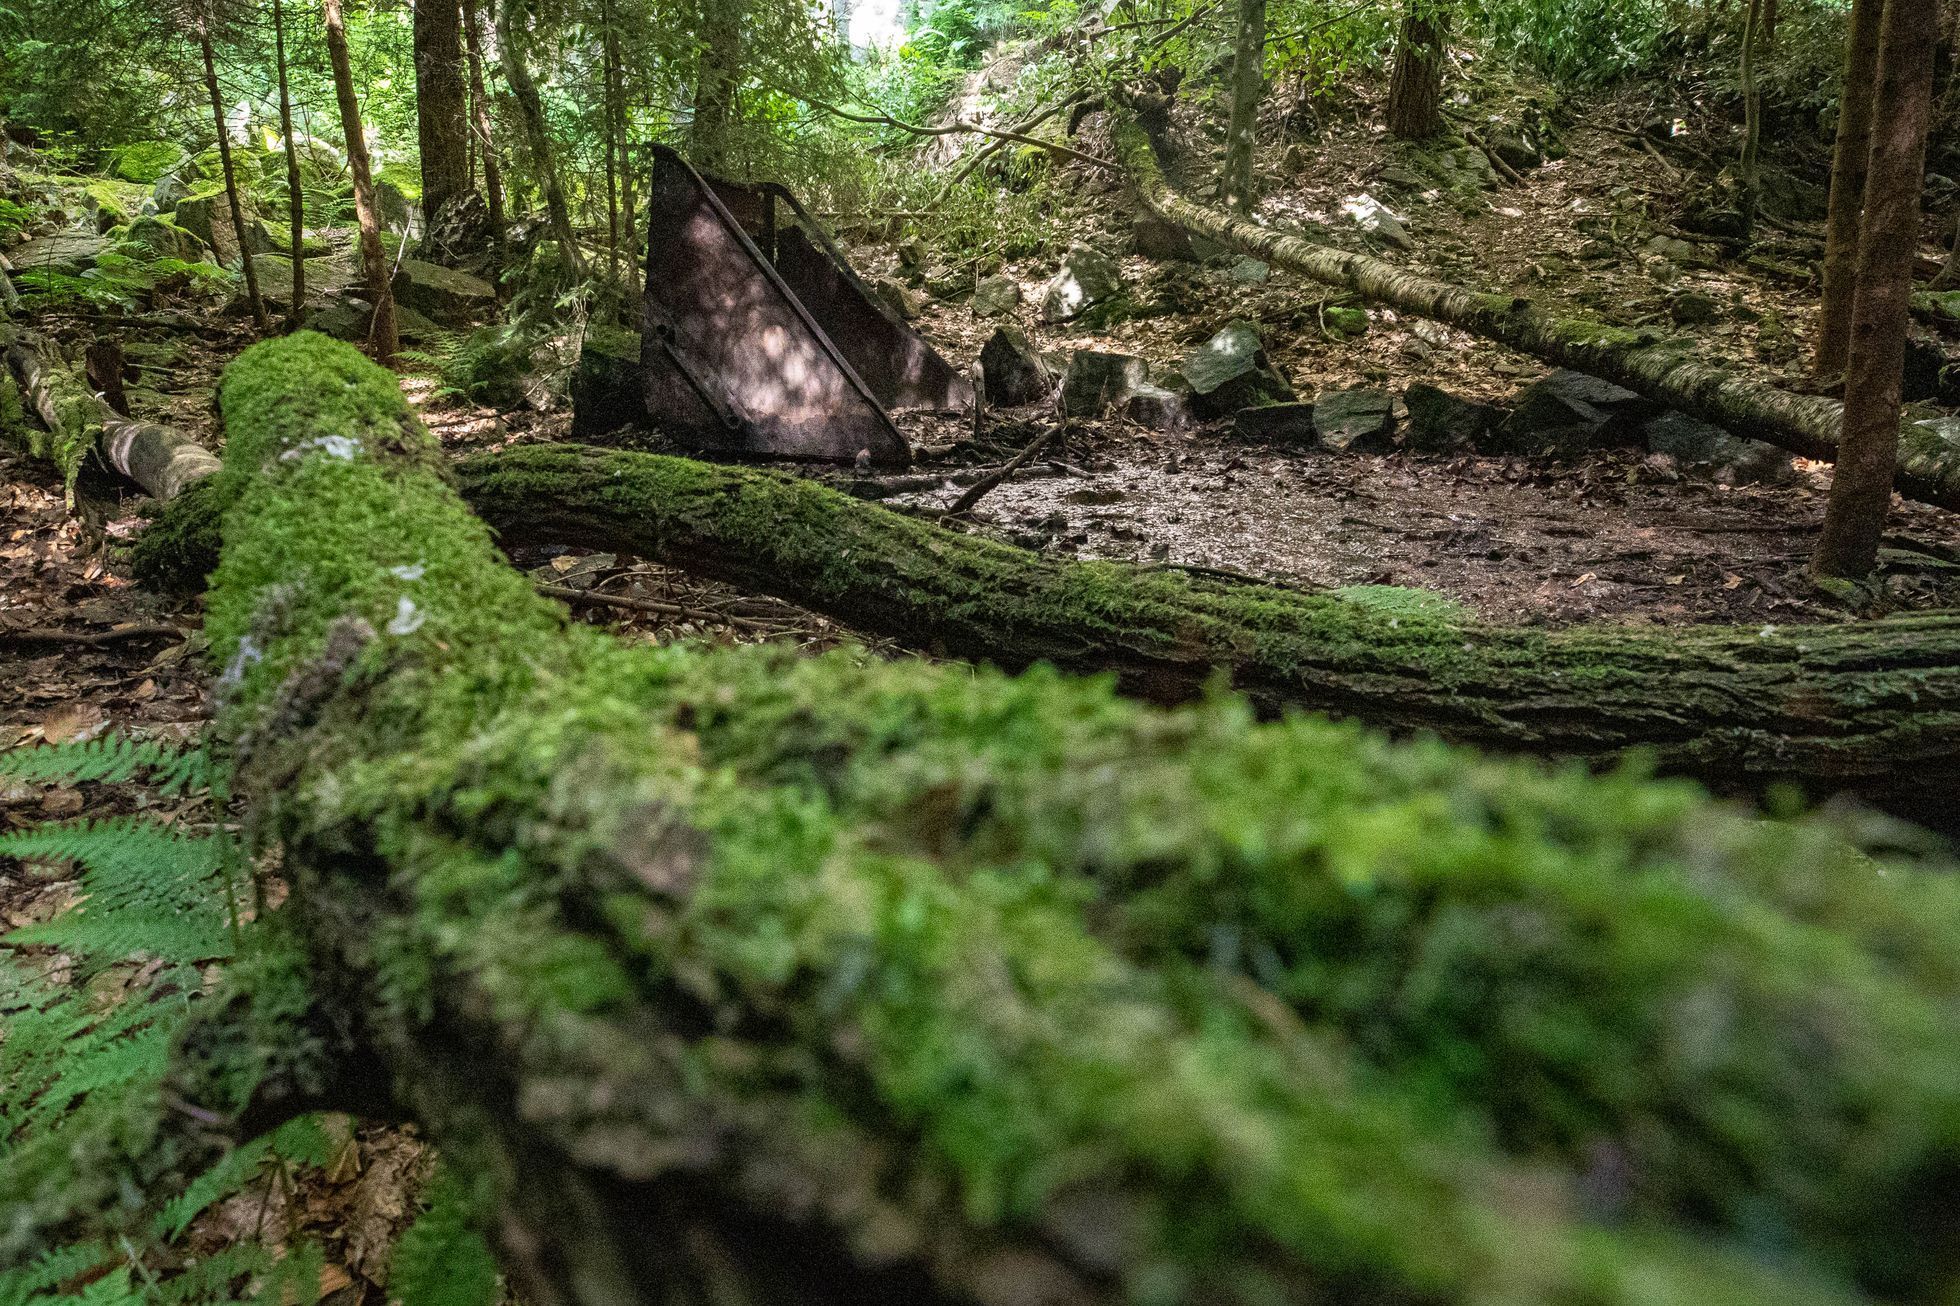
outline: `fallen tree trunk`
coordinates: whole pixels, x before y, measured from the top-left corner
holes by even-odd
[[[388,376],[346,347],[304,334],[257,346],[226,374],[227,478],[237,482],[208,608],[234,785],[260,838],[278,842],[292,898],[257,928],[300,942],[310,973],[259,964],[274,1006],[306,993],[336,1041],[319,1060],[384,1072],[397,1109],[422,1122],[475,1191],[517,1289],[539,1304],[757,1300],[1054,1303],[1154,1300],[1726,1306],[1857,1301],[1834,1267],[1858,1268],[1877,1289],[1935,1301],[1951,1288],[1954,1215],[1945,1185],[1960,1159],[1960,984],[1947,949],[1960,912],[1947,879],[1855,858],[1828,834],[1762,824],[1712,806],[1690,787],[1500,763],[1303,718],[1259,726],[1229,700],[1170,715],[1113,699],[1107,685],[767,649],[628,648],[574,626],[499,560]],[[1778,1227],[1779,1269],[1753,1263],[1678,1221],[1725,1231]],[[279,1060],[245,1036],[194,1043],[204,1075],[214,1047]],[[1624,1232],[1587,1221],[1598,1200],[1635,1217]],[[1602,1147],[1614,1155],[1615,1193],[1591,1199]],[[1477,1140],[1497,1140],[1532,1158],[1524,1172]]]
[[[1904,804],[1941,804],[1960,781],[1960,617],[1934,616],[1826,627],[1505,629],[1483,626],[1414,591],[1364,591],[1359,598],[1217,583],[1120,564],[1056,560],[882,510],[800,479],[655,455],[540,444],[478,457],[460,467],[461,488],[473,507],[512,542],[576,544],[648,557],[799,603],[848,624],[922,648],[1019,667],[1041,660],[1077,670],[1114,672],[1130,692],[1161,703],[1191,700],[1219,673],[1267,707],[1313,707],[1396,729],[1426,729],[1479,746],[1609,761],[1631,748],[1647,749],[1663,767],[1743,790],[1794,782],[1818,794],[1847,788]]]
[[[1542,313],[1521,297],[1476,292],[1416,275],[1378,259],[1322,246],[1189,201],[1175,191],[1158,163],[1150,137],[1136,120],[1116,114],[1112,123],[1120,159],[1144,205],[1159,218],[1282,268],[1411,314],[1443,322],[1550,362],[1598,376],[1698,418],[1813,459],[1834,460],[1843,419],[1843,405],[1826,397],[1799,395],[1757,382],[1705,361],[1709,350],[1703,342]],[[1952,510],[1960,510],[1960,449],[1927,428],[1908,422],[1902,426],[1896,486],[1906,496]]]
[[[64,364],[46,345],[28,341],[8,347],[5,356],[30,408],[43,424],[44,432],[30,439],[30,451],[53,462],[61,472],[70,498],[84,458],[92,450],[98,451],[106,463],[158,500],[167,502],[219,469],[219,459],[199,444],[168,427],[124,417],[92,391],[77,369]]]

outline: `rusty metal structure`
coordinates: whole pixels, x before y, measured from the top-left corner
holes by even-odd
[[[805,208],[782,186],[741,184],[703,176],[673,150],[655,146],[649,198],[651,214],[641,359],[648,418],[654,425],[699,448],[754,456],[855,460],[888,465],[910,462],[910,447],[890,419],[891,410],[960,410],[975,402],[971,384],[878,298]]]

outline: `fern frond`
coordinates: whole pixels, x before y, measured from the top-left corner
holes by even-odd
[[[261,1138],[236,1148],[190,1184],[183,1192],[166,1204],[153,1221],[153,1229],[161,1238],[170,1239],[178,1237],[203,1210],[240,1190],[256,1176],[270,1153],[270,1138]]]
[[[388,1288],[391,1295],[405,1306],[493,1306],[499,1296],[498,1267],[487,1242],[476,1227],[477,1205],[468,1187],[450,1169],[441,1169],[429,1192],[429,1206],[400,1238],[392,1257]]]
[[[99,1267],[113,1258],[108,1250],[94,1242],[66,1246],[46,1253],[30,1264],[14,1269],[0,1272],[0,1306],[24,1306],[45,1301],[44,1294],[67,1281]]]
[[[155,740],[139,740],[123,735],[108,735],[93,740],[13,749],[0,753],[0,780],[40,784],[93,782],[122,783],[142,775],[166,795],[209,788],[213,774],[212,759],[204,748],[189,749]]]

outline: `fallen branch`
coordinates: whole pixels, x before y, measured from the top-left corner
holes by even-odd
[[[132,623],[103,630],[79,631],[39,627],[17,628],[0,627],[0,646],[60,645],[105,646],[119,643],[161,638],[184,639],[185,632],[174,626],[157,623]]]
[[[711,612],[665,601],[613,595],[550,584],[541,584],[536,587],[540,594],[576,606],[594,606],[668,616],[699,622],[725,624],[756,630],[773,629],[772,624],[748,618]]]
[[[966,490],[949,509],[947,515],[953,517],[963,516],[977,505],[984,497],[1009,479],[1023,466],[1045,449],[1059,431],[1059,427],[1049,427],[1010,461]]]
[[[1013,130],[990,128],[966,119],[958,119],[940,126],[924,126],[908,123],[884,113],[864,114],[855,113],[800,92],[782,91],[787,95],[829,115],[855,122],[887,126],[921,137],[940,137],[967,133],[996,138],[1004,142],[1024,144],[1080,161],[1118,176],[1124,171],[1115,163],[1056,142],[1046,141]]]
[[[1940,801],[1960,779],[1960,617],[1936,616],[1826,627],[1512,629],[1485,625],[1416,593],[1388,609],[1334,595],[1194,581],[1165,571],[1055,559],[940,528],[784,475],[652,455],[540,444],[477,457],[460,466],[460,483],[470,504],[512,542],[571,544],[638,555],[793,602],[870,633],[1014,668],[1043,660],[1073,669],[1115,672],[1128,692],[1163,703],[1195,698],[1220,672],[1269,709],[1308,707],[1493,748],[1609,761],[1631,747],[1649,749],[1665,767],[1738,790],[1791,782],[1822,792],[1848,788],[1904,806]]]
[[[1422,277],[1375,258],[1319,245],[1185,200],[1172,188],[1156,158],[1150,138],[1136,120],[1119,114],[1112,125],[1120,156],[1145,206],[1160,219],[1321,283],[1344,288],[1407,313],[1443,322],[1555,363],[1607,379],[1692,416],[1814,459],[1834,460],[1843,419],[1842,404],[1825,397],[1797,395],[1708,363],[1706,342],[1543,313],[1524,298],[1478,292]],[[1896,485],[1902,494],[1951,510],[1960,510],[1960,450],[1921,427],[1908,422],[1902,429]]]
[[[45,427],[45,435],[35,440],[30,452],[53,461],[63,474],[70,497],[82,462],[91,449],[98,451],[106,463],[158,500],[167,502],[219,469],[218,459],[203,447],[169,427],[135,420],[118,413],[90,389],[83,378],[45,343],[31,338],[7,350],[7,361],[29,405]]]

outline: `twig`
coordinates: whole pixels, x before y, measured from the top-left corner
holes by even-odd
[[[1073,158],[1121,177],[1125,175],[1118,165],[1110,161],[1057,143],[1045,141],[1012,130],[988,128],[964,119],[957,119],[945,126],[929,127],[907,123],[884,113],[860,114],[851,112],[806,94],[789,91],[781,91],[821,112],[850,121],[891,127],[920,137],[939,137],[969,133],[1032,146]]]
[[[945,184],[932,200],[928,209],[935,209],[983,163],[1011,143],[1009,138],[1001,137],[995,139],[974,154]],[[1018,134],[1028,133],[1062,111],[1080,102],[1084,97],[1084,93],[1078,92],[1011,129]]]
[[[772,623],[728,614],[718,614],[669,602],[603,594],[563,586],[541,584],[536,587],[540,594],[569,603],[652,613],[697,621],[732,625],[755,630],[773,629]]]
[[[123,642],[156,638],[183,639],[186,632],[172,625],[149,623],[134,623],[98,631],[72,631],[48,627],[35,627],[12,629],[0,628],[0,646],[41,644],[60,645],[103,646]]]
[[[1045,430],[1020,453],[994,473],[973,485],[948,510],[948,516],[959,516],[968,512],[987,495],[1043,450],[1059,431],[1061,427],[1050,427]]]

